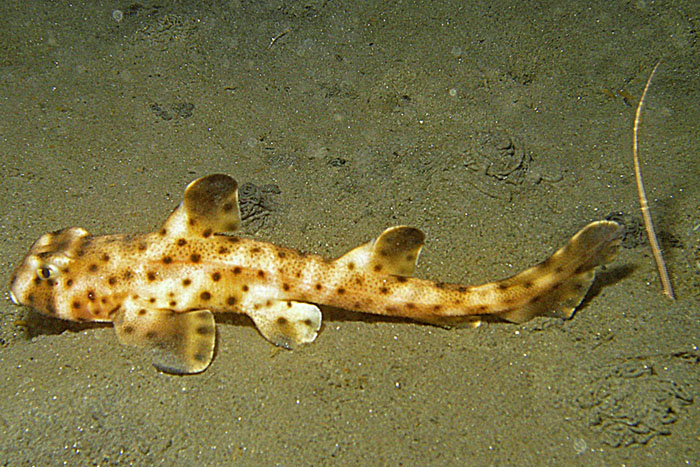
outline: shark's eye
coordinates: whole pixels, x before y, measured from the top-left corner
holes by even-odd
[[[50,265],[45,265],[38,268],[36,272],[37,277],[42,280],[54,279],[59,271],[54,266]]]

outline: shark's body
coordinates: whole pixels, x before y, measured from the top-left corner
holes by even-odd
[[[402,226],[389,228],[373,241],[363,245],[332,261],[263,242],[220,234],[236,230],[240,223],[236,181],[225,175],[212,175],[193,181],[186,189],[184,202],[176,208],[158,232],[135,236],[124,235],[90,236],[86,230],[74,227],[41,236],[12,275],[10,289],[13,303],[30,306],[50,316],[79,321],[112,321],[122,343],[144,346],[154,352],[154,365],[162,371],[181,374],[205,371],[214,355],[215,325],[212,312],[238,312],[250,316],[262,334],[274,344],[289,348],[314,341],[321,323],[320,304],[375,314],[402,317],[435,324],[469,323],[476,326],[484,316],[520,323],[541,314],[554,314],[569,318],[593,282],[595,268],[611,260],[620,245],[621,227],[607,220],[588,224],[549,259],[509,279],[476,286],[462,286],[411,278],[425,237],[418,229]]]

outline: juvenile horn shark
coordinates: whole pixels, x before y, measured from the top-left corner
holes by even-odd
[[[401,317],[438,325],[465,323],[476,327],[484,317],[519,323],[545,313],[569,319],[589,289],[597,267],[612,260],[619,247],[623,228],[613,221],[599,221],[588,224],[545,261],[510,278],[473,287],[412,278],[425,235],[419,230],[405,225],[388,228],[379,237],[332,260],[287,248],[223,233],[236,231],[241,223],[235,179],[217,173],[195,180],[186,187],[183,202],[173,211],[158,231],[141,235],[92,236],[83,228],[73,227],[40,236],[11,276],[10,295],[13,304],[29,306],[49,316],[76,321],[112,321],[120,342],[150,349],[155,368],[166,373],[187,374],[203,372],[212,361],[216,334],[213,312],[234,312],[248,315],[262,335],[275,345],[289,349],[315,340],[323,319],[318,304],[375,314]]]

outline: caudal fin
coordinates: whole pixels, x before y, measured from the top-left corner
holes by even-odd
[[[619,224],[611,221],[597,221],[587,225],[571,238],[568,243],[543,262],[512,277],[496,284],[498,288],[518,298],[510,302],[519,302],[515,307],[495,315],[507,321],[520,323],[540,315],[552,315],[564,318],[570,318],[587,293],[594,280],[596,268],[612,260],[619,250],[623,229]]]

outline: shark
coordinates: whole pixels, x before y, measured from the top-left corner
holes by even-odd
[[[10,298],[13,304],[30,307],[45,315],[71,321],[113,323],[119,342],[147,350],[156,369],[169,374],[195,374],[207,370],[214,356],[216,333],[214,313],[237,312],[250,317],[262,336],[275,345],[289,349],[313,342],[321,329],[322,315],[320,305],[360,312],[401,318],[441,326],[465,325],[474,327],[491,320],[522,323],[542,314],[570,319],[594,281],[596,270],[616,257],[624,229],[614,221],[590,222],[547,259],[511,277],[478,285],[462,285],[416,278],[413,273],[426,236],[420,230],[405,225],[387,228],[376,238],[333,260],[233,234],[241,225],[237,182],[227,174],[212,174],[191,182],[184,191],[184,198],[157,231],[144,234],[93,235],[77,226],[42,235],[31,247],[10,277]]]

